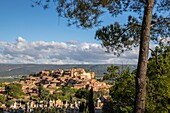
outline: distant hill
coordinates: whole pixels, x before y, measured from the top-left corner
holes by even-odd
[[[23,75],[27,75],[39,72],[42,70],[50,70],[65,69],[69,69],[75,67],[81,68],[88,69],[95,72],[96,76],[103,76],[107,71],[107,67],[111,65],[109,64],[94,64],[96,65],[92,64],[88,65],[82,64],[76,65],[78,64],[72,65],[74,64],[68,65],[60,65],[44,64],[0,64],[0,75],[1,77],[8,76],[14,76]],[[136,69],[136,65],[118,65],[122,68],[120,69],[126,69],[124,68],[130,67],[131,69],[131,71],[135,69]]]

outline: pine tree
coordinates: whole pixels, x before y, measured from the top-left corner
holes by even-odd
[[[59,16],[68,18],[69,25],[74,24],[79,27],[91,28],[97,26],[102,22],[99,17],[104,13],[108,12],[114,17],[121,14],[125,12],[132,12],[138,14],[137,18],[129,15],[127,24],[121,25],[116,22],[113,24],[104,27],[96,31],[96,39],[100,40],[102,41],[102,45],[106,48],[108,52],[112,51],[119,56],[122,52],[133,49],[133,47],[140,46],[136,79],[136,92],[134,108],[134,113],[144,113],[145,109],[146,85],[146,76],[147,64],[149,49],[149,44],[150,40],[157,41],[161,37],[170,37],[170,17],[169,12],[170,8],[170,4],[169,0],[57,0],[53,0],[56,7],[56,10]],[[51,3],[51,0],[35,0],[33,7],[36,5],[43,5],[43,8],[47,10],[49,3]]]

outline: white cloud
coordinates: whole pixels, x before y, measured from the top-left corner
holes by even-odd
[[[26,40],[25,39],[20,36],[19,36],[16,41],[19,43],[20,42],[24,42],[25,44]]]
[[[105,63],[112,64],[112,63],[119,64],[136,64],[137,62],[138,54],[138,50],[136,47],[133,51],[129,51],[124,53],[119,57],[116,56],[112,53],[105,53],[105,49],[100,46],[102,45],[95,43],[89,43],[83,42],[83,43],[75,41],[65,42],[59,42],[51,41],[53,42],[40,41],[28,42],[24,39],[22,37],[18,37],[18,38],[15,43],[5,42],[0,41],[0,63],[28,63],[49,64],[107,64]]]

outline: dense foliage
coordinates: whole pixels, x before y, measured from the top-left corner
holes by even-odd
[[[147,113],[158,112],[169,113],[170,111],[170,63],[170,45],[161,47],[161,44],[160,46],[156,48],[153,52],[157,52],[157,56],[153,53],[152,54],[151,58],[149,59],[147,73],[147,83],[146,102],[146,108],[145,112]],[[133,110],[133,106],[135,99],[135,74],[132,74],[127,70],[125,71],[119,75],[117,79],[115,79],[115,84],[110,90],[110,94],[112,98],[112,100],[108,102],[106,102],[103,108],[104,113],[105,112],[132,112]],[[108,107],[108,105],[110,107],[110,111]]]
[[[80,88],[82,89],[78,89],[75,94],[75,98],[76,97],[80,99],[81,99],[85,100],[81,102],[79,107],[79,111],[81,112],[90,113],[94,113],[95,112],[94,109],[94,105],[93,96],[94,98],[93,93],[93,88],[90,89],[90,91],[84,88]]]
[[[56,89],[55,90],[53,94],[50,94],[49,90],[47,88],[43,88],[39,83],[38,89],[39,93],[39,96],[35,98],[46,101],[55,99],[55,100],[59,99],[63,101],[67,101],[71,102],[72,101],[72,97],[75,95],[76,89],[74,89],[69,86],[61,86],[60,88]]]
[[[148,75],[147,96],[147,101],[146,106],[147,112],[163,112],[167,113],[170,112],[170,75],[170,48],[169,44],[165,46],[161,43],[159,45],[161,46],[157,47],[156,47],[155,51],[152,51],[152,56],[149,61],[147,75]]]
[[[128,67],[127,69],[122,71],[119,75],[119,77],[118,75],[116,80],[115,78],[115,82],[114,86],[110,88],[110,94],[112,98],[113,99],[107,102],[105,102],[103,109],[104,112],[109,112],[107,113],[116,112],[116,113],[123,112],[131,112],[133,111],[133,107],[135,94],[135,75],[130,73]],[[109,111],[108,105],[109,106],[111,107]]]
[[[50,94],[49,90],[48,90],[44,88],[42,88],[44,87],[40,85],[38,88],[39,93],[39,97],[41,100],[45,100],[48,101],[49,99]]]
[[[22,85],[18,83],[13,83],[8,85],[5,87],[5,88],[7,95],[13,97],[14,98],[18,98],[16,99],[21,98],[22,98],[23,93],[24,94],[22,90]]]
[[[120,73],[120,68],[121,67],[112,65],[107,68],[107,73],[104,75],[103,80],[108,80],[115,79]]]
[[[4,103],[5,103],[6,99],[7,98],[3,95],[0,95],[0,105]]]
[[[76,89],[74,89],[69,86],[63,86],[65,87],[60,87],[62,88],[58,90],[60,90],[60,95],[57,97],[60,99],[64,101],[64,100],[69,101],[71,102],[74,95],[75,95]]]
[[[80,98],[78,99],[84,98],[82,99],[87,99],[88,98],[89,92],[87,89],[83,88],[79,89],[78,89],[75,94],[75,97]]]

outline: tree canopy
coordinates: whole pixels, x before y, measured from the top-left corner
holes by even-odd
[[[122,14],[126,12],[133,12],[135,16],[129,15],[127,19],[127,23],[123,24],[116,22],[109,25],[97,30],[95,38],[102,41],[102,42],[103,47],[106,47],[107,51],[113,51],[116,55],[121,55],[119,54],[125,51],[130,50],[134,47],[139,46],[140,36],[141,32],[144,8],[147,4],[147,0],[135,0],[137,1],[129,0],[53,0],[54,6],[59,16],[64,17],[68,19],[68,24],[70,25],[74,24],[79,27],[90,28],[100,25],[102,21],[100,17],[105,13],[109,13],[111,16],[115,17]],[[150,32],[151,40],[156,41],[158,41],[158,38],[162,37],[166,37],[170,36],[170,16],[168,12],[170,9],[170,3],[166,0],[155,0],[154,3],[154,8],[152,16],[151,25],[151,30]],[[52,0],[32,0],[33,2],[32,6],[34,7],[37,5],[42,5],[44,9],[47,9],[51,4]]]
[[[84,98],[82,99],[87,99],[88,98],[89,92],[87,89],[83,88],[79,89],[78,89],[75,94],[75,97],[80,98],[78,99]]]
[[[13,84],[6,85],[5,89],[7,94],[8,95],[14,98],[18,98],[17,99],[22,97],[23,93],[24,94],[22,90],[22,85],[18,83],[11,83]]]
[[[107,80],[114,79],[120,74],[120,70],[119,66],[114,66],[113,64],[107,68],[107,73],[104,75],[103,80]]]
[[[170,65],[169,60],[170,62],[170,52],[169,45],[162,45],[160,42],[160,45],[156,47],[153,51],[155,53],[157,49],[159,49],[161,50],[159,51],[157,59],[158,61],[158,65],[156,65],[156,59],[155,54],[152,54],[152,55],[148,62],[147,74],[147,78],[146,103],[145,113],[157,112],[161,112],[168,113],[170,110],[170,105],[169,101],[170,97],[170,82],[169,84],[170,78],[170,70],[169,72]],[[108,110],[107,106],[110,106],[110,112],[132,112],[133,110],[133,104],[135,100],[135,74],[127,73],[121,73],[115,81],[115,83],[113,87],[111,87],[110,92],[111,98],[112,96],[112,101],[108,103],[109,102],[105,103],[104,108],[103,107],[104,112],[107,112]],[[165,49],[160,49],[162,46]]]
[[[148,112],[170,112],[170,102],[169,104],[170,96],[170,82],[169,84],[170,78],[170,44],[170,40],[168,41],[164,40],[160,41],[159,46],[156,47],[154,51],[152,51],[152,55],[150,59],[149,60],[148,68],[147,72],[148,78],[147,84],[148,82],[147,91],[148,89],[147,95],[147,99],[146,108]]]

